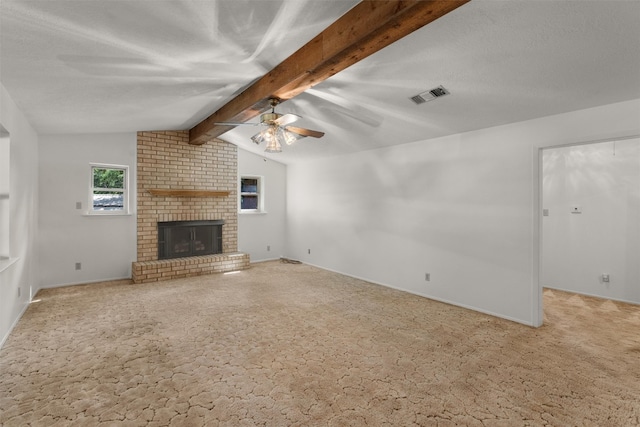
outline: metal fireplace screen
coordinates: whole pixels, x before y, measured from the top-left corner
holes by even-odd
[[[168,259],[206,255],[222,253],[222,232],[223,220],[202,220],[198,221],[182,221],[158,222],[158,259]]]

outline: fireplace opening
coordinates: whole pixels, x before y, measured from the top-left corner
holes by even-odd
[[[215,254],[222,253],[222,232],[223,220],[200,220],[198,221],[180,221],[158,222],[158,260]]]

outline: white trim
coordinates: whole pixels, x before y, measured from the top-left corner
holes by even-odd
[[[266,214],[267,212],[265,208],[265,180],[264,176],[247,174],[240,174],[238,181],[238,214]],[[257,202],[258,208],[256,209],[242,209],[241,203],[243,195],[254,195],[258,198]],[[242,192],[242,179],[253,179],[257,180],[257,188],[255,193],[251,192]]]
[[[0,272],[10,264],[3,266],[11,255],[11,245],[12,223],[15,219],[11,213],[11,201],[10,197],[11,189],[11,157],[12,147],[10,133],[0,124],[0,185],[0,256]]]
[[[283,257],[279,256],[274,258],[269,258],[254,260],[250,260],[250,264],[257,264],[266,262],[277,261],[281,260],[282,258]]]
[[[531,292],[531,321],[533,326],[538,327],[542,326],[544,321],[543,300],[543,292],[540,280],[542,273],[542,220],[543,218],[541,214],[542,208],[542,148],[537,147],[533,147],[532,154],[532,166],[531,170],[534,176],[532,178],[533,185],[532,198],[533,216],[531,224],[531,268],[530,272],[531,276],[530,290]]]
[[[121,217],[132,216],[136,214],[132,212],[130,212],[126,213],[117,211],[118,212],[110,211],[110,213],[97,213],[101,211],[97,211],[93,213],[87,212],[83,212],[80,216],[87,217]]]
[[[345,273],[335,270],[315,265],[307,262],[301,261],[301,263],[312,266],[317,268],[336,273],[374,284],[382,286],[410,294],[422,297],[439,302],[466,309],[503,319],[531,327],[538,327],[531,322],[526,322],[526,321],[490,311],[481,309],[476,307],[451,301],[445,299],[434,297],[430,295],[416,292],[384,283],[375,281],[362,277]]]
[[[19,258],[0,258],[0,273],[7,269],[19,260]]]
[[[627,140],[640,138],[640,134],[629,134],[621,136],[615,136],[585,141],[577,141],[554,145],[545,145],[536,147],[538,164],[537,173],[537,179],[534,179],[534,197],[535,219],[537,227],[537,231],[534,235],[534,249],[533,256],[538,258],[533,261],[534,267],[538,267],[533,271],[538,274],[535,280],[537,286],[533,287],[533,296],[538,290],[538,299],[533,301],[533,313],[539,315],[538,323],[542,325],[544,316],[543,295],[544,288],[565,291],[563,288],[551,288],[542,284],[543,270],[544,267],[542,261],[544,258],[543,247],[543,222],[542,207],[544,194],[543,193],[543,156],[545,150],[555,149],[567,147],[589,145],[593,144]],[[609,299],[626,303],[637,304],[637,303],[619,299],[597,295],[584,294],[582,295],[592,296],[604,299]],[[566,292],[578,293],[578,292],[566,290]]]
[[[15,327],[17,326],[17,324],[24,314],[29,306],[30,302],[26,304],[25,303],[22,309],[14,321],[9,328],[7,332],[0,342],[0,348],[1,350],[3,346]]]
[[[558,287],[554,287],[546,285],[547,286],[542,286],[542,290],[546,289],[552,291],[558,290],[557,291],[569,293],[579,295],[596,298],[603,301],[609,300],[613,301],[632,305],[640,307],[640,303],[636,301],[627,300],[613,297],[581,292],[577,292],[574,290],[565,289]]]
[[[90,163],[89,191],[88,208],[85,215],[90,216],[112,216],[129,215],[131,214],[130,205],[130,173],[128,165],[119,165],[99,163]],[[94,168],[115,169],[124,170],[124,176],[123,189],[102,189],[105,190],[122,191],[123,197],[123,209],[119,210],[93,210],[93,197],[95,189],[93,186],[93,172]]]
[[[51,285],[43,286],[37,290],[48,289],[52,289],[64,287],[73,286],[89,285],[103,283],[123,281],[132,280],[131,276],[127,277],[119,277],[111,278],[80,281],[78,282],[63,283]]]

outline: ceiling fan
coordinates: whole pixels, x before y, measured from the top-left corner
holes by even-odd
[[[282,151],[282,143],[290,145],[299,139],[309,136],[317,138],[324,136],[324,132],[317,131],[288,125],[301,118],[300,116],[293,114],[280,114],[275,112],[275,108],[281,101],[276,98],[271,98],[269,102],[271,106],[271,112],[261,114],[259,123],[233,123],[229,122],[215,123],[217,125],[231,125],[235,126],[242,125],[250,125],[254,126],[261,125],[268,127],[250,138],[254,143],[259,144],[266,142],[265,152],[274,153]]]

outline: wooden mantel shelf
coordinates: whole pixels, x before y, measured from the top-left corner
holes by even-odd
[[[224,197],[229,196],[230,192],[228,191],[197,190],[169,189],[148,189],[147,191],[151,194],[155,196],[162,196],[185,197]]]

